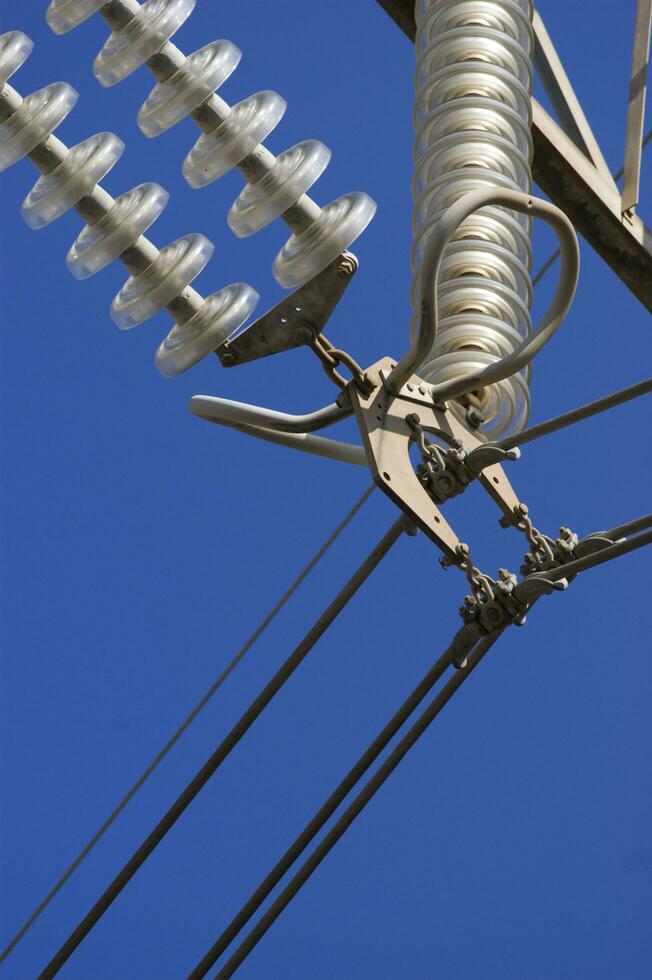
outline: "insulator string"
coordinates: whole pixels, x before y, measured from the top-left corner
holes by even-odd
[[[59,35],[72,29],[99,11],[113,32],[94,61],[93,72],[102,86],[113,86],[145,64],[158,82],[138,113],[138,125],[147,137],[156,137],[190,115],[203,132],[183,163],[183,174],[192,188],[204,188],[237,167],[248,182],[229,212],[228,223],[235,235],[244,238],[268,226],[276,218],[284,220],[294,233],[274,260],[273,275],[285,289],[297,288],[318,274],[357,239],[375,215],[376,203],[363,191],[346,194],[322,208],[307,193],[328,166],[331,152],[318,140],[303,141],[276,157],[263,144],[285,115],[286,102],[278,93],[265,89],[230,107],[216,92],[237,68],[242,54],[230,40],[215,41],[186,57],[170,40],[195,9],[195,0],[148,0],[142,5],[136,0],[111,0],[110,4],[91,0],[52,0],[46,14],[49,25]]]
[[[131,329],[166,308],[177,324],[158,348],[155,361],[164,377],[179,374],[206,357],[246,322],[259,301],[258,293],[246,283],[233,284],[205,299],[190,286],[211,258],[214,246],[201,234],[187,235],[160,250],[144,235],[165,209],[170,195],[154,181],[140,185],[114,199],[99,184],[119,161],[126,147],[114,133],[99,133],[70,148],[52,135],[78,101],[78,93],[65,82],[53,83],[23,99],[7,82],[29,55],[33,46],[29,38],[17,31],[0,36],[0,172],[29,155],[42,174],[22,206],[22,216],[32,229],[42,228],[74,207],[87,223],[67,255],[68,270],[79,280],[95,274],[119,259],[132,274],[111,305],[111,316],[120,329]]]

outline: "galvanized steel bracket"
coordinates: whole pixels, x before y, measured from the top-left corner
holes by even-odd
[[[299,347],[308,343],[322,331],[357,271],[358,261],[353,253],[344,252],[315,277],[237,335],[220,346],[215,352],[224,367],[231,367]]]
[[[384,382],[397,363],[386,356],[364,372],[374,389],[366,396],[352,383],[347,389],[361,433],[370,469],[377,485],[444,553],[447,558],[457,562],[456,548],[461,542],[417,477],[409,454],[414,432],[406,418],[417,413],[421,427],[451,445],[459,439],[470,452],[486,448],[485,443],[471,431],[444,405],[435,405],[429,394],[429,387],[416,375],[411,376],[398,392],[394,393]],[[478,480],[507,517],[513,520],[514,509],[520,502],[499,462],[484,467],[477,475]]]

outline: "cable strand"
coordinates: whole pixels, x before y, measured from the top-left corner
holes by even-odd
[[[293,651],[181,793],[68,938],[39,976],[38,980],[50,980],[55,976],[185,811],[285,683],[289,679],[339,614],[401,536],[406,529],[406,521],[402,514],[391,526],[365,560],[357,569]]]
[[[133,784],[114,809],[83,848],[0,954],[1,964],[34,924],[74,873],[115,822],[122,812],[162,762],[183,735],[276,617],[370,497],[374,487],[372,483],[330,535],[261,622],[223,671],[196,704],[181,724]]]
[[[224,980],[231,977],[297,893],[407,754],[491,648],[501,634],[502,630],[480,642],[468,659],[467,667],[457,672],[443,687],[392,751],[384,762],[354,799],[254,927],[225,965],[215,976],[215,980]],[[192,980],[203,977],[205,973],[196,971],[191,974]]]

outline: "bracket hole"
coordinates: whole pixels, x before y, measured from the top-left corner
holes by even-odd
[[[388,482],[391,481],[391,477],[389,473],[385,472],[383,472],[383,476]]]
[[[436,515],[435,514],[434,520],[437,524],[441,523],[440,518]]]
[[[499,484],[500,482],[499,478],[495,476],[494,475],[493,480],[494,484]]]

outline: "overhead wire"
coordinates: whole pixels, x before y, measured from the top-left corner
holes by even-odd
[[[174,825],[190,804],[226,759],[262,712],[302,662],[328,628],[400,537],[411,527],[402,514],[390,527],[363,562],[356,570],[297,646],[254,700],[136,851],[108,886],[90,910],[39,975],[39,980],[49,980],[54,977]]]
[[[553,418],[537,424],[493,443],[498,448],[507,449],[522,445],[571,425],[639,397],[652,391],[652,378],[648,378],[636,384],[620,390],[602,398],[574,409]]]
[[[502,633],[504,629],[481,641],[468,658],[466,667],[461,670],[444,686],[328,832],[215,976],[214,980],[226,980],[233,975],[312,874],[404,757]],[[282,875],[276,873],[282,868],[289,869],[291,855],[299,855],[314,837],[327,818],[325,811],[338,792],[340,786],[300,835],[189,975],[189,980],[201,980],[222,954],[269,894]],[[598,552],[538,575],[553,581],[574,575],[652,543],[652,530]],[[364,772],[368,766],[362,768],[369,754],[392,724],[393,719],[349,773]],[[622,527],[649,526],[652,522],[652,515],[647,515]],[[394,718],[413,700],[427,678],[420,685],[405,703]],[[446,655],[438,661],[433,670],[437,670],[443,660],[449,660]]]
[[[361,507],[373,490],[371,486],[327,540],[213,684],[120,801],[115,808],[8,944],[0,954],[0,964],[4,960],[45,910],[64,885],[110,828],[123,810],[161,763],[177,742],[291,597]],[[519,444],[552,432],[651,390],[652,382],[648,380],[585,407],[586,414],[581,414],[584,409],[578,409],[519,434]],[[557,249],[533,277],[533,285],[537,284],[560,255]],[[651,129],[642,140],[642,149],[646,148],[652,138]],[[624,167],[613,176],[616,181],[623,177]]]
[[[604,532],[605,536],[613,538],[629,535],[642,530],[652,527],[652,513],[640,517],[627,523],[623,524]]]
[[[375,487],[371,484],[335,528],[228,664],[195,705],[183,721],[143,771],[110,814],[86,844],[0,954],[1,964],[49,905],[61,889],[115,822],[125,808],[159,766],[257,641],[278,615],[367,501]]]
[[[281,879],[324,826],[355,785],[376,760],[423,700],[451,665],[450,657],[444,653],[436,662],[363,754],[338,785],[305,828],[283,855],[236,916],[220,935],[194,972],[192,977],[203,976],[204,972],[213,965],[255,913]]]
[[[504,630],[499,630],[491,636],[483,639],[469,656],[465,668],[456,672],[424,710],[324,837],[226,963],[215,976],[215,980],[222,980],[231,977],[297,893],[397,767],[402,760],[489,651]],[[189,980],[198,980],[205,975],[210,963],[205,968],[203,960],[189,976]]]
[[[618,542],[595,553],[575,560],[550,570],[537,573],[538,577],[547,579],[549,581],[557,581],[563,578],[569,577],[617,558],[623,556],[649,544],[652,544],[652,530]]]

